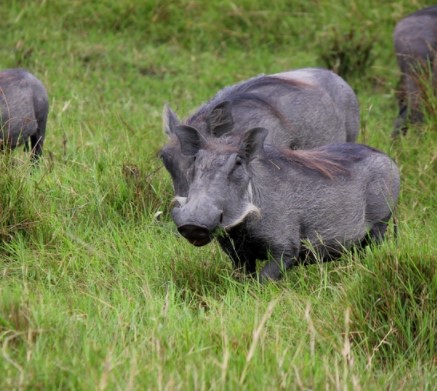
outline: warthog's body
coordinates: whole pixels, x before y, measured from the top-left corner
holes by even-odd
[[[366,146],[351,143],[333,144],[306,151],[292,151],[263,144],[267,133],[265,129],[257,128],[238,136],[205,140],[195,131],[181,127],[178,131],[183,153],[196,156],[193,172],[193,179],[186,202],[173,210],[173,218],[181,234],[196,246],[206,245],[215,235],[237,267],[243,267],[250,273],[255,273],[256,259],[266,259],[270,253],[271,261],[261,270],[261,279],[279,279],[282,271],[307,257],[311,248],[325,260],[338,256],[342,250],[356,244],[363,245],[370,240],[382,240],[399,193],[399,172],[394,162],[383,153]]]
[[[204,136],[212,135],[218,137],[228,132],[239,134],[253,127],[262,126],[270,129],[266,142],[294,149],[307,149],[334,142],[355,142],[359,129],[359,108],[357,98],[348,84],[340,77],[328,70],[315,68],[308,68],[267,76],[260,76],[223,89],[211,100],[202,106],[182,124],[174,113],[167,106],[164,111],[164,131],[169,137],[169,143],[163,147],[160,153],[164,163],[172,178],[176,197],[187,197],[189,185],[189,171],[193,159],[182,156],[178,139],[174,134],[179,126],[188,126],[196,129]]]
[[[400,112],[395,124],[395,135],[401,132],[405,133],[409,123],[417,123],[423,120],[422,100],[424,96],[423,92],[424,88],[437,89],[437,6],[432,6],[416,12],[407,16],[398,22],[394,31],[393,37],[395,50],[399,67],[402,73],[398,98]]]
[[[8,148],[12,149],[22,144],[28,147],[29,139],[32,152],[32,158],[35,159],[41,155],[44,141],[48,112],[48,98],[47,93],[43,85],[38,79],[28,72],[22,69],[11,69],[0,72],[0,108],[1,112],[0,123],[0,138],[1,148]]]

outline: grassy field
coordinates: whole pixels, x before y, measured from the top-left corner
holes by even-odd
[[[395,96],[398,74],[390,35],[398,18],[425,5],[423,1],[304,1],[266,0],[222,1],[163,0],[30,1],[4,0],[0,8],[0,68],[25,67],[45,83],[51,100],[44,157],[38,170],[31,170],[28,154],[18,150],[0,159],[0,390],[281,390],[432,390],[437,382],[437,120],[432,111],[424,123],[396,142],[390,136],[397,109]],[[385,151],[397,161],[402,173],[402,190],[398,209],[399,237],[395,241],[392,226],[386,242],[361,254],[347,253],[340,262],[296,268],[287,272],[284,280],[264,286],[234,277],[230,262],[216,244],[196,249],[179,236],[167,212],[172,194],[170,179],[155,154],[166,141],[162,132],[161,115],[165,101],[183,118],[224,86],[260,74],[328,64],[342,70],[360,99],[362,124],[359,141]],[[164,213],[160,220],[153,218],[158,210]]]

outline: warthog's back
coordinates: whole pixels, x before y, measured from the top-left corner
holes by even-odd
[[[333,144],[308,151],[282,151],[279,155],[275,148],[267,149],[263,159],[256,164],[257,187],[255,191],[262,194],[260,207],[263,218],[262,222],[255,219],[253,223],[260,236],[273,232],[274,237],[268,240],[278,241],[279,235],[278,226],[287,227],[284,238],[279,240],[285,244],[289,239],[289,233],[296,229],[315,245],[321,241],[331,246],[335,241],[347,246],[360,240],[372,226],[390,215],[397,201],[399,193],[399,172],[395,163],[385,154],[366,146],[354,144]],[[274,188],[274,192],[269,191]]]
[[[40,81],[27,71],[20,69],[11,69],[0,72],[0,99],[1,121],[1,129],[0,138],[3,144],[7,143],[9,147],[14,148],[18,145],[24,142],[38,131],[40,123],[44,123],[44,129],[48,111],[48,98],[46,90]]]
[[[270,130],[266,141],[272,144],[289,147],[293,149],[307,149],[335,142],[355,142],[359,129],[359,106],[356,96],[348,84],[341,78],[332,72],[324,69],[310,68],[269,75],[262,75],[223,89],[207,103],[202,106],[184,122],[202,132],[206,132],[206,120],[215,106],[225,101],[230,101],[232,105],[233,131],[239,133],[254,127],[264,127]]]
[[[160,154],[166,168],[172,177],[176,197],[186,197],[190,184],[189,174],[192,161],[191,157],[183,156],[176,134],[178,128],[183,127],[194,129],[205,137],[220,137],[226,134],[240,135],[252,128],[261,127],[268,130],[266,143],[293,149],[307,149],[335,142],[355,142],[359,129],[359,110],[357,98],[345,81],[331,71],[315,68],[307,68],[271,75],[262,75],[222,89],[209,101],[198,108],[186,120],[181,122],[173,111],[166,105],[164,109],[163,116],[164,133],[169,137],[169,142],[161,149]]]
[[[421,10],[405,17],[398,22],[394,31],[394,42],[395,48],[401,68],[405,73],[405,63],[415,60],[424,59],[431,57],[435,57],[437,48],[437,6],[433,6]]]

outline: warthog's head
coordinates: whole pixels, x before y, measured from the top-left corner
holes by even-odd
[[[191,171],[194,161],[194,157],[182,154],[180,143],[176,133],[177,128],[181,126],[181,122],[168,105],[164,105],[163,122],[164,132],[168,137],[168,143],[159,151],[159,156],[162,160],[165,167],[171,176],[174,190],[175,198],[175,205],[182,204],[187,197],[192,175]],[[211,112],[205,113],[202,112],[191,118],[192,122],[196,122],[197,129],[200,134],[207,134],[215,137],[219,137],[231,131],[233,126],[233,119],[231,111],[231,102],[225,101],[212,108]]]
[[[188,196],[182,205],[173,209],[172,216],[181,234],[193,245],[202,246],[210,242],[215,231],[219,228],[228,229],[239,224],[251,213],[259,213],[258,209],[252,202],[253,197],[251,183],[250,163],[262,147],[268,131],[262,128],[252,129],[241,135],[236,135],[214,139],[206,139],[194,128],[183,125],[178,127],[176,133],[180,142],[181,152],[184,156],[191,156],[195,161],[192,167],[190,185]]]

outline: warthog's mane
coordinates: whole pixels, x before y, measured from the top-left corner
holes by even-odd
[[[195,125],[196,123],[206,121],[213,108],[220,103],[226,101],[230,101],[232,105],[243,104],[261,106],[271,111],[273,115],[282,121],[284,120],[283,115],[279,112],[275,106],[275,96],[269,96],[267,90],[262,93],[256,90],[263,87],[279,87],[284,89],[284,91],[292,89],[300,89],[313,87],[311,85],[301,81],[273,76],[261,75],[232,86],[226,87],[217,93],[213,98],[203,105],[185,121],[187,125]]]
[[[230,154],[234,153],[238,153],[240,150],[238,146],[238,136],[233,135],[229,135],[224,137],[216,138],[211,137],[207,139],[207,143],[205,144],[204,149],[212,151],[217,151],[219,154],[224,153],[228,153]]]
[[[260,156],[261,160],[286,171],[287,165],[291,163],[309,172],[315,172],[330,179],[333,179],[340,176],[350,175],[350,167],[355,163],[361,161],[370,156],[373,152],[382,153],[371,147],[363,145],[351,143],[339,143],[337,144],[332,144],[309,150],[293,150],[272,145],[264,145],[263,151]],[[203,148],[211,151],[215,151],[219,154],[229,154],[242,152],[239,145],[242,136],[234,135],[230,135],[219,138],[209,137]]]
[[[282,153],[279,157],[295,164],[306,170],[317,172],[330,179],[332,179],[340,175],[349,174],[349,171],[345,164],[335,156],[333,156],[325,151],[313,150],[291,150],[283,149]]]
[[[328,145],[310,150],[292,150],[285,148],[279,148],[272,146],[268,146],[264,149],[266,158],[273,161],[282,159],[296,164],[305,170],[314,171],[330,179],[333,179],[339,176],[350,175],[350,168],[352,164],[361,161],[370,155],[371,151],[380,153],[382,152],[370,147],[352,143],[341,143]]]

